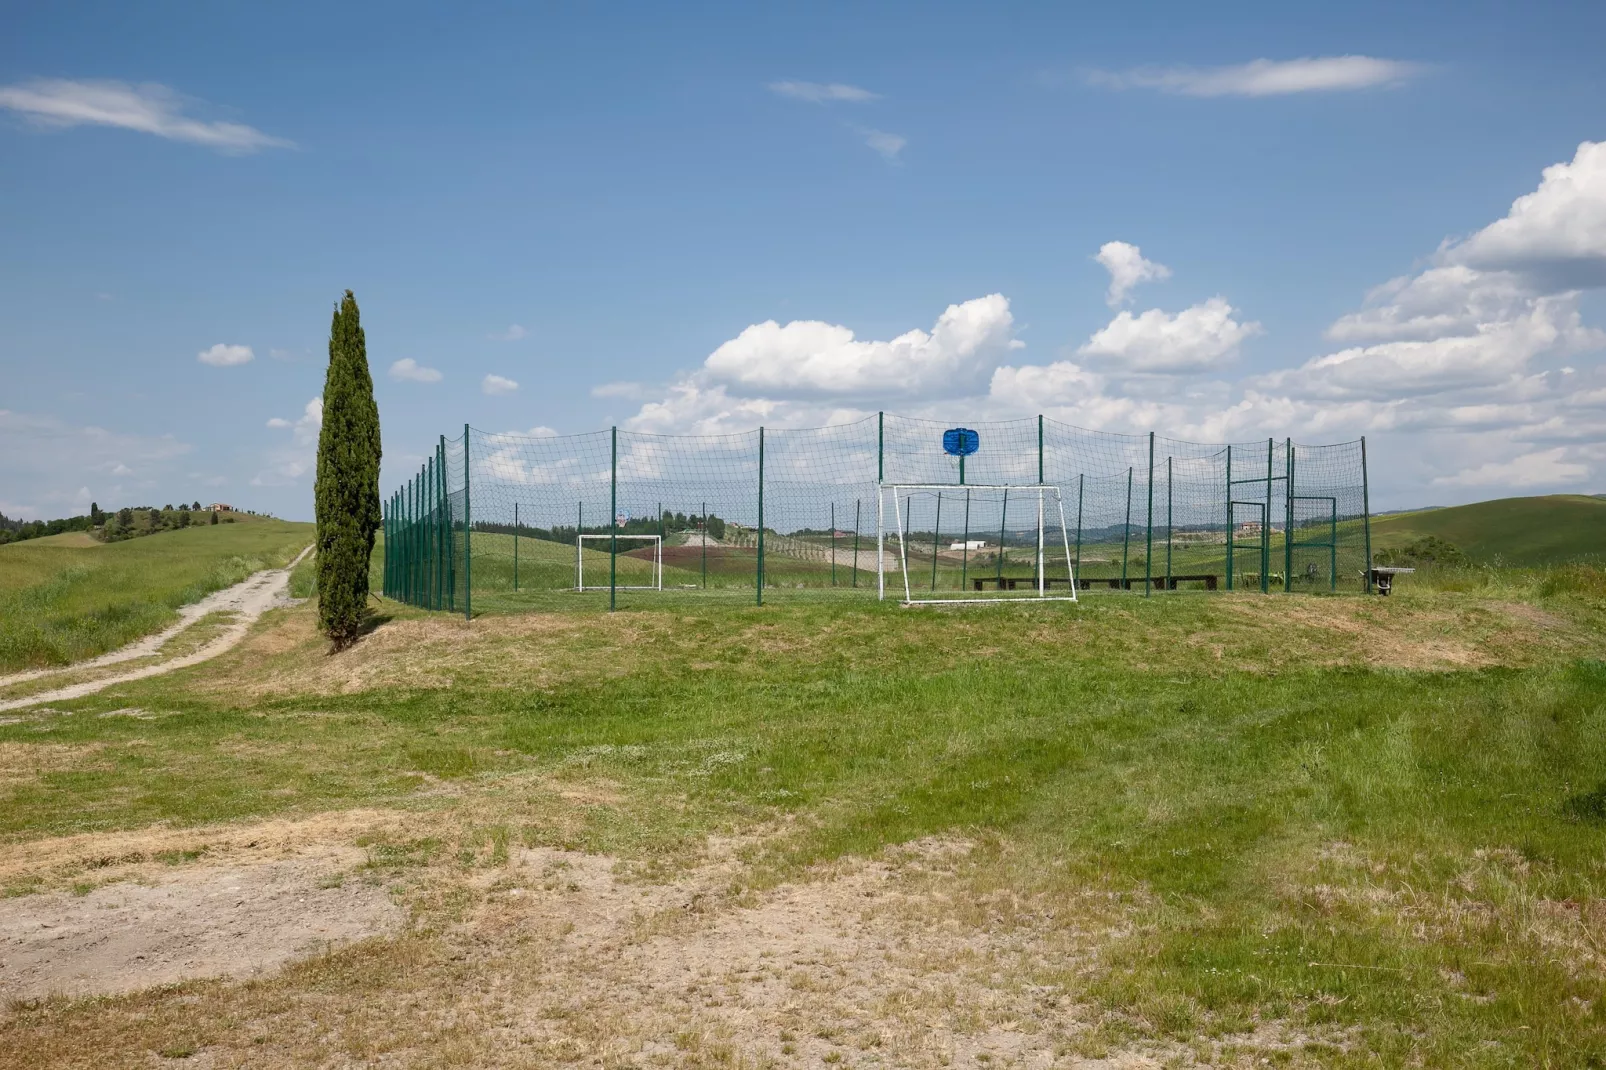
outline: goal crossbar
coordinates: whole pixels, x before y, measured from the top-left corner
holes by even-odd
[[[662,536],[654,534],[576,534],[576,591],[619,589],[623,590],[663,590],[663,569]],[[584,547],[587,542],[615,542],[648,543],[653,549],[649,582],[644,584],[611,582],[606,575],[603,582],[586,585],[584,577]],[[616,562],[613,578],[617,581]]]
[[[1027,601],[1077,601],[1077,581],[1072,563],[1063,496],[1059,485],[1043,483],[1018,484],[894,483],[880,483],[877,496],[877,578],[879,599],[886,599],[885,569],[885,509],[887,492],[891,491],[899,560],[904,590],[903,605],[938,604],[993,604]],[[900,496],[905,491],[966,492],[985,491],[1022,492],[1037,498],[1034,594],[1026,596],[1014,595],[1001,588],[993,597],[914,597],[909,577],[908,554]],[[1049,494],[1058,515],[1069,593],[1065,595],[1050,594],[1046,571],[1045,520]],[[1005,552],[1001,543],[999,553]]]

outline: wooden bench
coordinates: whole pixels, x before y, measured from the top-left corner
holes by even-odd
[[[1170,577],[1160,576],[1150,577],[1154,588],[1175,590],[1180,582],[1203,582],[1207,590],[1218,590],[1218,576],[1214,574],[1174,574]],[[1094,585],[1105,585],[1112,589],[1130,589],[1143,586],[1144,577],[1128,577],[1124,580],[1119,577],[1078,577],[1078,586],[1082,589],[1088,589]]]
[[[1015,590],[1019,589],[1032,590],[1037,589],[1038,582],[1036,577],[983,576],[972,577],[973,589],[979,593],[990,585],[1000,590]],[[1069,587],[1071,581],[1066,577],[1045,577],[1043,584],[1045,590],[1058,586]]]

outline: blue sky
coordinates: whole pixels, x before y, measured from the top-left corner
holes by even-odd
[[[625,427],[688,432],[820,422],[878,409],[972,421],[1044,411],[1079,425],[1216,441],[1278,435],[1316,443],[1369,435],[1380,507],[1475,500],[1510,493],[1606,490],[1606,146],[1606,6],[1593,4],[1251,6],[851,5],[301,6],[52,4],[8,11],[0,65],[0,513],[36,517],[125,504],[214,498],[291,517],[311,517],[311,461],[331,305],[348,286],[360,299],[384,427],[387,491],[442,431]]]

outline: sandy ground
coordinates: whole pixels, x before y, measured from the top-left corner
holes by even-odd
[[[313,549],[309,546],[284,568],[260,571],[234,586],[216,592],[179,610],[180,620],[165,630],[92,660],[50,670],[36,670],[0,678],[0,687],[61,673],[93,669],[157,655],[164,644],[208,614],[223,612],[235,614],[235,618],[217,637],[193,653],[132,671],[0,703],[1,711],[49,702],[78,698],[115,684],[157,675],[206,661],[234,647],[244,638],[252,624],[268,609],[287,604],[290,570]]]
[[[241,866],[185,868],[156,883],[115,883],[81,894],[57,892],[0,900],[0,999],[35,998],[58,993],[73,996],[120,993],[195,977],[247,977],[273,970],[289,960],[399,928],[404,916],[383,888],[364,882],[335,882],[341,867],[363,859],[361,851],[343,850]]]

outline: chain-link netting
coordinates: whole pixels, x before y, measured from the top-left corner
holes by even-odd
[[[659,436],[615,429],[570,436],[487,433],[465,428],[461,438],[439,440],[426,464],[386,501],[385,595],[420,606],[468,612],[637,604],[677,599],[754,601],[790,597],[895,597],[1043,596],[1102,590],[1154,592],[1185,589],[1328,592],[1365,590],[1369,548],[1363,442],[1311,447],[1284,440],[1208,445],[1153,436],[1097,433],[1044,418],[977,424],[979,449],[963,458],[944,452],[944,424],[883,414],[815,429],[765,429],[723,436]]]

